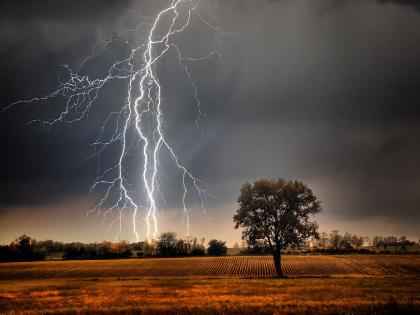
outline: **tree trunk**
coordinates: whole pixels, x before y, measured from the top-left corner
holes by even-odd
[[[276,275],[278,278],[283,278],[284,276],[282,269],[281,258],[281,250],[279,249],[275,249],[273,253],[274,263],[275,267]]]

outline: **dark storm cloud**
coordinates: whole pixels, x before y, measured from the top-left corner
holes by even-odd
[[[375,0],[380,4],[394,4],[411,7],[418,9],[420,8],[420,4],[418,0]],[[329,7],[334,8],[341,8],[343,7],[351,1],[348,0],[330,0]]]
[[[411,7],[419,11],[420,13],[420,2],[417,0],[379,0],[377,1],[381,4],[394,4]]]
[[[247,65],[240,68],[228,85],[229,93],[222,94],[229,106],[223,108],[217,129],[224,141],[215,140],[213,154],[206,155],[206,164],[216,159],[223,170],[213,169],[220,182],[225,178],[236,178],[238,182],[260,177],[284,176],[305,179],[310,182],[328,178],[335,178],[320,190],[320,195],[333,199],[328,193],[335,186],[344,187],[341,195],[325,211],[353,218],[359,218],[380,215],[386,216],[405,215],[418,223],[418,205],[420,164],[417,158],[420,153],[420,112],[418,101],[420,96],[419,21],[410,17],[410,7],[398,7],[378,6],[373,2],[348,2],[333,14],[319,16],[317,13],[332,1],[298,4],[280,1],[275,12],[251,9],[241,19],[248,21],[249,27],[243,26],[238,32],[247,36],[252,33],[252,44],[245,40],[245,45],[237,48],[242,53],[236,56],[238,64]],[[238,189],[230,184],[222,185],[219,191],[229,196],[237,195]],[[236,63],[231,59],[224,64]]]
[[[167,134],[180,156],[198,177],[205,179],[218,198],[215,203],[234,203],[241,183],[263,177],[288,177],[302,179],[312,184],[325,204],[325,212],[348,218],[367,218],[381,215],[397,218],[406,217],[405,224],[413,229],[419,223],[420,131],[420,19],[411,12],[418,9],[418,1],[263,1],[209,1],[209,7],[224,28],[238,34],[223,39],[224,64],[220,65],[213,60],[192,66],[193,76],[200,87],[199,95],[210,121],[205,123],[205,133],[197,133],[192,127],[196,112],[191,104],[191,91],[181,79],[182,70],[174,67],[174,56],[169,55],[159,70],[167,82],[165,86],[165,106]],[[3,17],[0,48],[1,66],[0,70],[2,106],[22,97],[41,95],[53,87],[57,78],[57,65],[67,63],[76,64],[89,53],[93,43],[126,28],[130,8],[142,13],[152,2],[104,2],[69,2],[69,10],[62,10],[55,1],[26,5],[21,2],[7,1],[1,13]],[[49,113],[56,103],[52,102],[5,113],[0,116],[1,124],[2,170],[0,203],[11,205],[41,204],[53,198],[85,194],[96,172],[96,160],[85,160],[91,151],[88,145],[96,138],[98,122],[94,118],[77,126],[59,126],[46,133],[35,126],[26,127],[25,122],[40,115]],[[201,31],[191,30],[180,39],[189,55],[194,56],[210,49]],[[123,86],[108,89],[100,99],[99,116],[118,103],[123,92]],[[175,189],[169,201],[179,199]]]
[[[43,0],[41,4],[39,1],[15,0],[3,0],[0,5],[0,16],[3,18],[13,19],[13,21],[19,21],[38,20],[42,19],[62,21],[69,20],[90,20],[95,21],[99,17],[109,18],[118,14],[130,7],[132,1],[128,0],[95,0],[85,1],[81,0],[67,1]]]
[[[377,2],[378,3],[384,5],[391,4],[403,6],[414,9],[416,11],[420,13],[420,1],[416,0],[376,0]],[[330,0],[329,2],[325,3],[324,7],[323,7],[320,12],[322,16],[322,14],[332,13],[337,10],[340,9],[344,8],[351,1],[347,0]]]
[[[43,1],[42,4],[36,1],[2,1],[0,5],[0,55],[1,109],[17,100],[43,95],[55,87],[61,64],[77,64],[91,52],[93,44],[119,30],[120,19],[131,9],[130,1]],[[5,112],[0,115],[2,137],[1,144],[2,152],[0,160],[2,166],[0,185],[0,205],[33,205],[49,203],[66,196],[86,194],[95,172],[96,164],[95,160],[85,160],[92,152],[89,143],[93,142],[97,133],[92,126],[94,120],[72,127],[61,126],[48,132],[39,126],[25,124],[36,117],[51,117],[51,113],[57,113],[57,107],[62,107],[62,100],[55,100],[51,102],[36,103],[26,108],[19,106],[12,111]],[[120,96],[105,93],[105,97],[111,102]],[[118,51],[113,54],[118,55]]]

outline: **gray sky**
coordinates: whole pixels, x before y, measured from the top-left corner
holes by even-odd
[[[186,166],[199,178],[205,181],[215,198],[208,198],[206,205],[209,221],[199,208],[197,196],[190,195],[193,235],[225,239],[230,243],[240,240],[240,233],[233,230],[232,220],[240,187],[244,182],[262,178],[283,177],[304,180],[322,201],[324,212],[317,217],[322,230],[338,229],[367,235],[384,234],[406,235],[414,239],[419,237],[420,209],[420,106],[420,7],[416,1],[285,1],[221,1],[202,1],[199,9],[206,18],[216,17],[223,29],[233,35],[218,38],[195,18],[190,28],[175,39],[188,57],[206,54],[220,44],[224,59],[222,64],[215,59],[191,64],[191,74],[199,89],[198,95],[209,121],[202,121],[203,132],[193,128],[196,115],[191,88],[171,53],[157,66],[163,89],[165,128],[168,139]],[[63,100],[59,98],[18,108],[0,114],[1,141],[0,212],[0,242],[6,242],[24,232],[40,239],[95,241],[114,238],[114,231],[108,231],[108,222],[103,226],[101,217],[95,220],[85,214],[97,201],[101,192],[89,194],[89,188],[96,175],[97,160],[88,158],[105,115],[121,105],[126,89],[123,81],[104,88],[90,117],[76,125],[57,125],[48,131],[37,125],[25,125],[29,121],[37,117],[52,118],[63,108]],[[169,1],[71,1],[67,6],[53,1],[2,1],[0,8],[0,54],[1,108],[17,100],[43,95],[55,88],[61,63],[76,67],[91,52],[94,44],[135,25],[140,21],[133,11],[152,17]],[[162,156],[162,167],[170,179],[162,178],[162,188],[168,199],[161,206],[161,230],[174,230],[183,236],[185,228],[181,221],[179,177],[167,157]],[[115,44],[89,64],[86,71],[92,76],[101,76],[111,60],[127,54],[126,46]],[[139,174],[141,161],[133,158],[129,165],[133,178]],[[104,157],[103,164],[112,163],[118,152],[112,148]],[[128,221],[126,238],[131,239]],[[141,28],[136,36],[145,35]]]

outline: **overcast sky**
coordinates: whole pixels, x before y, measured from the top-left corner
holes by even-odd
[[[299,179],[308,184],[323,203],[323,212],[317,218],[322,230],[336,229],[367,235],[405,235],[418,240],[420,221],[420,7],[417,1],[357,1],[334,0],[306,1],[202,0],[199,8],[205,18],[216,17],[223,29],[232,35],[217,37],[195,17],[187,31],[175,39],[187,56],[197,57],[219,47],[223,55],[223,63],[214,58],[190,65],[192,77],[197,86],[203,110],[210,119],[202,122],[202,132],[194,128],[196,110],[191,89],[173,54],[168,54],[157,68],[163,88],[163,108],[165,115],[165,128],[168,139],[186,166],[207,185],[214,197],[206,200],[208,219],[199,208],[196,196],[189,197],[192,219],[191,233],[196,236],[217,237],[232,243],[240,240],[240,233],[234,230],[232,220],[240,187],[244,182],[264,178]],[[120,107],[126,94],[126,81],[105,86],[90,117],[76,125],[59,124],[48,130],[27,122],[37,118],[52,119],[63,109],[64,101],[59,98],[16,107],[0,114],[0,242],[8,242],[20,234],[26,233],[39,239],[50,238],[67,241],[97,241],[114,238],[115,233],[101,220],[86,216],[86,212],[99,200],[101,191],[89,195],[89,189],[96,175],[98,159],[88,159],[104,118],[110,112]],[[75,68],[91,53],[95,43],[100,43],[113,34],[120,34],[142,21],[138,14],[154,17],[169,1],[6,1],[0,3],[0,108],[16,101],[44,95],[55,89],[61,65],[67,64]],[[162,166],[169,179],[162,176],[162,188],[167,196],[167,203],[161,206],[160,231],[173,230],[184,236],[180,205],[181,188],[167,158],[162,157]],[[127,46],[116,44],[93,60],[85,71],[92,76],[100,76],[111,60],[128,54]],[[118,150],[108,150],[104,164],[118,157]],[[140,162],[131,161],[132,175],[140,174]],[[146,33],[146,26],[130,36],[141,39]],[[132,239],[128,221],[126,239]]]

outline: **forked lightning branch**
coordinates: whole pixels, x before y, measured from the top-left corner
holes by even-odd
[[[159,200],[165,199],[159,188],[161,165],[161,157],[164,153],[171,158],[180,175],[179,182],[182,193],[179,197],[182,205],[182,217],[186,227],[186,234],[190,235],[190,212],[188,202],[188,194],[196,194],[203,212],[205,213],[205,200],[207,193],[202,182],[193,175],[183,163],[167,138],[165,132],[163,105],[170,106],[171,100],[167,99],[163,102],[164,91],[157,70],[164,56],[173,51],[177,57],[177,63],[173,67],[179,67],[191,86],[193,92],[194,108],[197,114],[194,127],[200,128],[200,121],[207,118],[201,107],[198,88],[188,67],[189,63],[204,61],[211,58],[223,59],[218,46],[204,56],[184,56],[181,49],[174,40],[180,33],[194,26],[193,20],[202,23],[218,36],[228,35],[221,29],[215,17],[205,18],[200,11],[200,2],[195,0],[174,0],[153,17],[146,17],[136,14],[139,21],[137,28],[126,32],[135,35],[136,41],[123,40],[121,36],[111,36],[100,49],[104,49],[114,42],[120,42],[130,48],[129,56],[113,62],[105,76],[93,79],[85,73],[86,64],[98,55],[98,50],[86,58],[75,71],[69,66],[64,66],[67,74],[66,80],[60,80],[55,90],[44,96],[13,103],[7,109],[19,104],[28,104],[61,97],[65,99],[65,109],[50,120],[36,119],[30,123],[39,123],[49,127],[61,123],[74,124],[95,114],[95,107],[100,106],[98,98],[104,87],[122,79],[127,85],[127,91],[118,109],[109,113],[101,126],[95,146],[95,153],[99,158],[109,146],[118,144],[120,150],[115,162],[111,167],[100,170],[99,175],[94,181],[90,191],[100,191],[102,195],[94,208],[88,211],[88,215],[103,216],[104,221],[111,216],[110,228],[117,226],[116,240],[120,237],[124,227],[123,218],[129,217],[132,224],[132,232],[138,242],[141,233],[149,239],[156,238],[159,228]],[[141,187],[134,187],[130,180],[127,159],[134,154],[140,154],[142,163],[139,174]],[[145,231],[139,231],[139,216],[144,218]],[[111,127],[111,137],[104,131]]]

